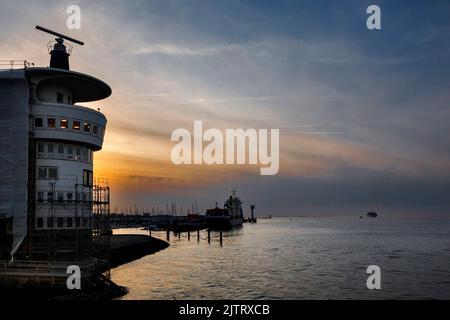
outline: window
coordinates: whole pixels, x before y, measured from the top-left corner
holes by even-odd
[[[47,177],[47,168],[45,167],[38,167],[38,179],[46,179]]]
[[[47,121],[47,127],[50,128],[55,128],[56,122],[54,118],[48,118]]]
[[[69,124],[67,119],[61,119],[60,122],[60,128],[67,129]]]
[[[63,154],[64,152],[64,144],[62,143],[58,143],[58,152],[59,154]]]
[[[86,186],[88,185],[88,172],[90,171],[84,170],[83,173],[83,185]]]
[[[81,147],[78,145],[75,147],[76,151],[76,160],[80,160],[81,151]]]
[[[63,103],[63,94],[58,92],[57,95],[57,103]]]
[[[41,118],[35,118],[35,128],[42,128],[43,126],[43,119]]]
[[[48,170],[48,178],[51,179],[57,179],[57,168],[55,167],[49,167]]]
[[[50,153],[54,153],[54,144],[52,143],[48,143],[47,146],[47,152]]]
[[[68,97],[67,101],[68,99],[68,104],[72,104],[72,97],[70,96],[68,96]]]
[[[44,192],[38,192],[37,195],[37,202],[39,203],[43,203],[44,201]]]
[[[43,219],[44,218],[40,217],[38,218],[37,219],[37,228],[42,229],[43,227]]]
[[[88,227],[88,218],[84,218],[82,219],[83,223],[83,227]]]
[[[43,153],[44,151],[44,143],[38,143],[38,151],[39,153]]]
[[[56,173],[58,172],[57,167],[38,167],[37,173],[38,171],[38,179],[57,179],[58,174]]]
[[[63,219],[62,217],[58,217],[57,220],[57,227],[59,228],[63,228]]]
[[[73,224],[73,220],[70,216],[68,219],[67,217],[67,226],[68,228],[72,228]]]
[[[80,217],[75,217],[75,227],[78,228],[80,227]]]
[[[84,123],[84,131],[86,132],[90,132],[90,129],[91,125],[89,123],[85,122]]]
[[[47,217],[47,228],[53,228],[53,217]]]
[[[80,130],[80,121],[73,121],[73,129],[76,130]]]
[[[93,128],[93,134],[97,135],[98,133],[98,127],[94,125]]]
[[[67,200],[68,202],[72,202],[73,198],[73,193],[69,192],[67,194]]]
[[[92,149],[89,149],[89,162],[92,163],[93,163],[93,153]]]
[[[57,195],[57,202],[59,203],[63,203],[64,201],[64,193],[62,192],[58,192]]]
[[[93,178],[92,171],[86,170],[84,170],[83,173],[83,185],[86,186],[92,187],[93,183]]]
[[[48,192],[47,195],[47,200],[49,203],[53,202],[53,192]]]
[[[84,161],[88,161],[88,149],[85,147],[82,148],[83,154],[83,159]]]
[[[68,144],[67,147],[67,154],[69,155],[66,157],[72,159],[73,150],[73,146],[70,144]]]

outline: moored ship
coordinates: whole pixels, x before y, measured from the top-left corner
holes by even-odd
[[[207,209],[206,214],[206,218],[209,229],[218,230],[228,230],[233,228],[242,226],[243,222],[243,217],[242,202],[238,196],[237,198],[235,191],[232,191],[232,195],[225,201],[224,208],[219,208],[217,204],[215,208],[211,209]]]

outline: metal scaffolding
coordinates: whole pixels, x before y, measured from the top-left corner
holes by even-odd
[[[34,209],[34,217],[30,219],[28,234],[28,241],[24,245],[14,264],[3,263],[3,268],[0,273],[7,273],[7,265],[15,273],[25,265],[30,266],[25,269],[29,273],[39,269],[40,275],[49,268],[54,271],[57,266],[61,270],[70,265],[79,265],[84,271],[89,270],[84,275],[89,276],[103,274],[110,279],[110,242],[111,232],[109,220],[110,208],[110,190],[107,179],[94,179],[92,186],[87,188],[69,177],[65,177],[65,181],[73,181],[73,187],[58,187],[50,181],[47,187],[36,188],[36,193],[43,192],[50,194],[51,198],[42,199],[35,196]],[[57,220],[61,214],[71,217],[73,225],[69,228],[59,226]],[[39,224],[36,219],[43,214],[52,221],[50,227],[47,222],[45,227]],[[56,194],[71,192],[75,197],[69,200],[67,198],[61,199]],[[52,270],[50,277],[67,276],[64,272],[56,273]]]
[[[97,258],[97,271],[100,273],[104,273],[110,279],[110,241],[111,233],[109,217],[110,215],[110,189],[107,180],[102,178],[96,178],[93,188],[92,208],[93,218],[92,220],[93,252],[94,257]]]

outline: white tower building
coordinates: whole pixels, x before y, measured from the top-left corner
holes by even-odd
[[[52,264],[65,274],[65,266],[75,263],[86,268],[99,267],[99,257],[94,253],[99,240],[108,231],[106,215],[109,211],[109,186],[93,178],[93,162],[94,152],[101,150],[107,122],[106,117],[100,112],[84,106],[79,103],[101,100],[111,95],[111,88],[104,82],[89,75],[69,70],[70,47],[64,43],[64,39],[83,44],[78,41],[45,29],[43,30],[57,35],[56,41],[50,44],[50,67],[36,67],[25,64],[23,68],[14,69],[12,64],[8,70],[0,71],[0,214],[0,260],[8,261],[8,266],[16,265],[19,269],[31,264]]]

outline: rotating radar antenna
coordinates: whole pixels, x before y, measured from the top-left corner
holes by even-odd
[[[79,45],[84,45],[84,42],[62,34],[43,27],[38,25],[34,28],[47,33],[56,36],[55,41],[49,41],[48,46],[49,52],[51,56],[50,63],[50,68],[57,68],[69,70],[69,57],[73,47],[69,44],[65,44],[63,40],[66,40]]]

